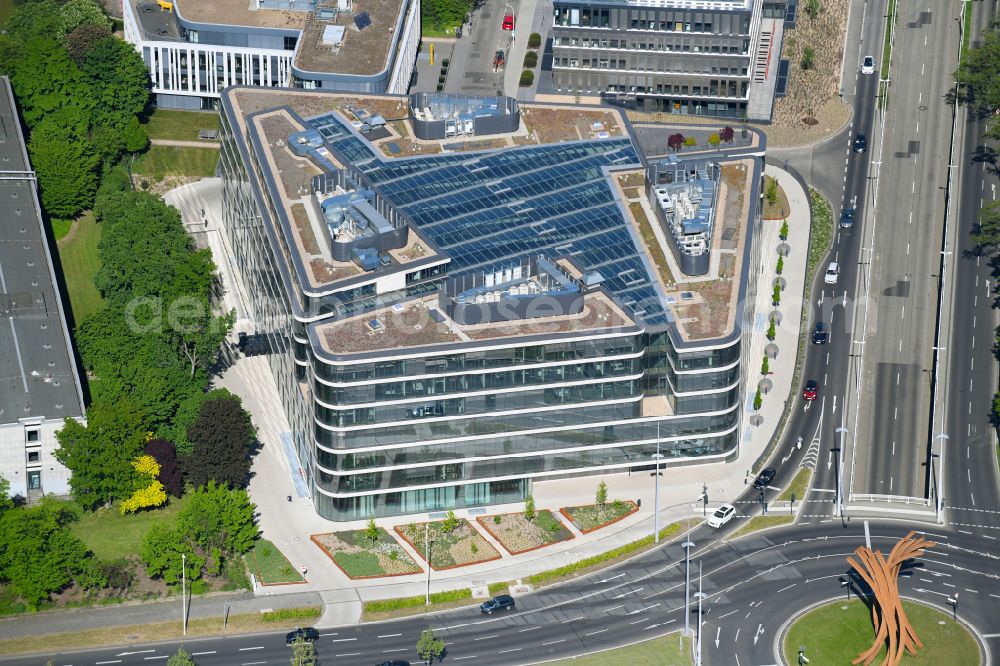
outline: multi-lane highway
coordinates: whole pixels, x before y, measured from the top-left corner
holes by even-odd
[[[538,593],[519,597],[517,610],[495,616],[482,616],[475,607],[396,621],[323,630],[315,646],[323,662],[346,666],[379,664],[391,658],[416,662],[415,646],[421,631],[429,627],[447,642],[447,662],[511,666],[535,663],[648,639],[684,628],[685,571],[683,550],[677,541],[613,569]],[[845,558],[870,538],[872,547],[886,551],[911,528],[903,524],[853,522],[844,528],[835,522],[779,530],[730,542],[715,542],[706,527],[697,529],[690,537],[701,546],[692,549],[692,592],[697,590],[699,566],[703,574],[700,584],[705,594],[702,631],[704,663],[722,665],[776,663],[775,645],[780,628],[795,608],[843,594],[838,578],[849,574]],[[947,609],[947,599],[961,593],[960,616],[986,635],[984,649],[998,636],[1000,622],[993,611],[999,599],[997,556],[990,552],[995,542],[957,532],[930,529],[929,536],[939,544],[920,559],[912,576],[901,578],[902,594]],[[6,660],[24,666],[47,663],[83,665],[150,664],[164,659],[182,645],[204,666],[288,663],[283,633],[203,639]],[[698,626],[694,603],[688,618],[693,631]]]

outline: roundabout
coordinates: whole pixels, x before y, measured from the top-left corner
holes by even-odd
[[[848,601],[843,598],[814,606],[797,615],[784,630],[781,637],[783,664],[797,664],[800,651],[814,664],[849,664],[871,645],[874,632],[869,601],[853,597]],[[905,655],[901,664],[943,664],[948,663],[975,666],[983,663],[980,647],[977,641],[961,621],[956,622],[950,614],[926,604],[904,598],[903,608],[923,646],[915,656]],[[876,655],[874,664],[881,664],[886,652],[884,648]]]

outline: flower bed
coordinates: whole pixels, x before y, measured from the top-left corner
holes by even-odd
[[[413,523],[395,528],[396,532],[411,545],[420,556],[424,558],[425,525],[430,525],[430,565],[435,571],[476,564],[500,559],[501,555],[496,550],[466,519],[457,520],[457,526],[449,532],[443,529],[444,521],[428,523]]]
[[[522,513],[515,513],[482,517],[477,519],[481,526],[503,545],[506,550],[512,554],[519,554],[573,538],[573,533],[548,510],[540,510],[532,521],[527,521]]]
[[[623,519],[638,510],[637,505],[631,501],[616,500],[602,505],[597,504],[573,507],[565,507],[560,509],[560,513],[574,524],[581,532],[585,534],[596,530]]]
[[[400,576],[423,572],[423,570],[393,537],[385,530],[379,527],[379,539],[373,544],[364,530],[334,532],[314,535],[310,537],[349,578],[358,579],[388,576]]]

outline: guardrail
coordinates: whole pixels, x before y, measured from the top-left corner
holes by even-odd
[[[913,505],[931,506],[931,500],[927,498],[904,496],[877,494],[849,494],[848,502],[854,502],[885,503],[889,504],[894,503]]]

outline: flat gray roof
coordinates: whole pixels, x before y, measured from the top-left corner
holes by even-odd
[[[81,416],[83,412],[82,395],[62,306],[55,284],[53,267],[40,214],[34,177],[29,163],[9,81],[6,77],[0,77],[0,221],[0,424],[16,423],[19,419],[33,417],[52,419]]]

